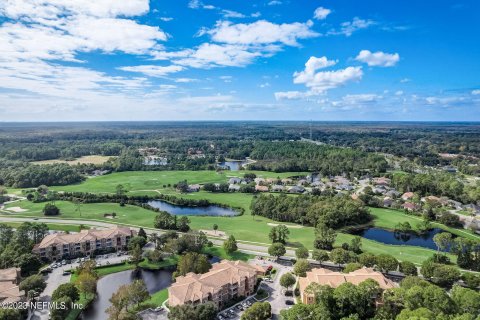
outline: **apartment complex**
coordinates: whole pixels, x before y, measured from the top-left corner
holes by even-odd
[[[169,289],[169,305],[174,306],[186,304],[195,304],[204,303],[209,301],[214,302],[217,307],[221,307],[227,302],[238,297],[244,297],[253,294],[257,279],[257,268],[247,263],[240,261],[233,261],[224,260],[213,265],[209,272],[202,274],[189,273],[184,276],[177,277],[175,283],[173,283]]]
[[[19,291],[19,284],[21,279],[20,274],[20,268],[10,268],[6,269],[0,269],[0,303],[12,303],[19,302],[24,300],[24,291]]]
[[[97,250],[99,251],[108,250],[121,250],[126,249],[128,243],[131,237],[135,235],[136,232],[127,227],[116,226],[112,228],[103,230],[93,229],[83,230],[78,233],[56,233],[47,235],[41,242],[34,247],[33,252],[37,254],[44,259],[57,261],[62,259],[89,255]]]
[[[366,280],[369,279],[375,280],[383,290],[395,287],[394,282],[388,279],[380,272],[378,272],[370,268],[362,268],[346,274],[340,272],[336,272],[322,268],[317,268],[307,272],[306,277],[299,277],[299,286],[301,297],[301,301],[305,304],[312,304],[316,301],[314,295],[304,291],[312,283],[316,283],[322,285],[326,285],[335,288],[346,282],[349,282],[355,285],[357,285]]]

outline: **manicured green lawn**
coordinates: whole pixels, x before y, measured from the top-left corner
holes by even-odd
[[[238,251],[231,253],[233,254],[229,254],[221,247],[217,247],[213,246],[215,247],[208,247],[204,248],[204,253],[219,257],[221,259],[234,260],[238,260],[247,261],[255,257],[254,256],[254,255],[249,254]]]
[[[129,191],[158,190],[164,189],[162,185],[175,184],[183,180],[187,180],[189,184],[204,183],[218,183],[227,182],[229,178],[234,176],[241,177],[246,173],[254,172],[258,177],[270,178],[274,178],[278,177],[283,178],[296,175],[309,174],[307,173],[278,173],[262,171],[240,171],[226,171],[219,173],[212,171],[135,171],[114,173],[98,177],[90,178],[82,183],[74,185],[53,187],[50,189],[68,191],[91,192],[98,193],[102,192],[107,193],[114,193],[116,185],[121,184]]]
[[[150,299],[144,302],[143,304],[153,304],[157,306],[161,306],[163,302],[167,300],[168,298],[168,288],[165,288],[151,295]]]
[[[80,231],[80,227],[79,225],[61,224],[55,224],[47,223],[49,230],[62,231],[74,232],[78,232]],[[13,228],[17,228],[23,223],[21,222],[2,222],[2,224],[5,224],[12,227]],[[85,226],[85,228],[89,228],[87,227]]]
[[[370,208],[371,213],[374,217],[374,225],[381,228],[390,229],[394,229],[397,224],[401,222],[409,222],[414,229],[417,224],[422,221],[422,218],[417,216],[405,214],[402,211],[382,208]],[[468,238],[474,240],[480,240],[480,236],[475,234],[470,230],[452,228],[435,222],[431,224],[434,227],[440,228],[451,233]]]

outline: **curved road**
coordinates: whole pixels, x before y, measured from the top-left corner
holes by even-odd
[[[31,218],[13,217],[0,215],[0,222],[38,222],[71,225],[78,225],[82,224],[87,226],[91,226],[101,228],[108,228],[116,226],[117,224],[98,221],[86,220],[69,219],[47,218]],[[238,249],[243,252],[256,255],[268,255],[268,248],[269,244],[255,243],[248,243],[237,240]],[[160,234],[165,231],[152,228],[143,227],[147,234],[156,233]],[[208,237],[215,245],[219,246],[223,245],[224,240],[217,238]],[[295,251],[291,249],[287,249],[286,256],[295,256]],[[138,231],[140,228],[139,226],[123,225]]]

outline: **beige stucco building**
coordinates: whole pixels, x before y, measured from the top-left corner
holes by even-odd
[[[213,264],[212,268],[207,273],[203,274],[188,273],[187,275],[177,277],[175,282],[169,288],[169,306],[174,306],[186,304],[193,304],[204,303],[209,301],[214,302],[217,307],[220,307],[232,299],[239,297],[244,297],[253,294],[257,279],[257,268],[247,263],[240,261],[234,261],[222,260],[221,262]]]
[[[306,277],[299,277],[299,286],[301,297],[301,301],[305,304],[311,304],[315,303],[315,298],[313,294],[306,293],[305,290],[311,283],[316,283],[320,285],[326,285],[335,288],[346,282],[349,282],[355,285],[357,285],[368,279],[374,280],[379,284],[380,288],[384,290],[395,287],[394,282],[388,279],[380,272],[378,272],[370,268],[362,268],[349,273],[345,273],[337,272],[322,268],[317,268],[307,272]]]
[[[33,252],[39,255],[41,258],[49,260],[60,260],[66,258],[89,255],[96,250],[121,250],[125,249],[131,237],[135,235],[136,232],[127,227],[116,226],[112,228],[103,230],[93,229],[83,230],[78,233],[57,233],[47,235],[39,244],[35,245]]]
[[[0,303],[13,303],[18,302],[24,300],[24,291],[19,291],[19,284],[21,279],[20,274],[20,268],[10,268],[6,269],[0,269]]]

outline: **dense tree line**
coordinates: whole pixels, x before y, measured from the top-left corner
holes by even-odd
[[[48,233],[48,228],[46,224],[42,223],[35,223],[25,222],[15,229],[5,224],[0,224],[0,269],[3,269],[13,267],[19,267],[21,270],[22,276],[27,276],[38,271],[42,264],[39,258],[35,255],[31,253],[34,245],[40,242]]]
[[[413,191],[417,193],[421,196],[431,195],[440,196],[445,196],[465,203],[470,202],[475,202],[480,200],[480,186],[466,186],[454,175],[446,173],[430,172],[429,173],[413,174],[398,173],[393,175],[392,180],[392,185],[401,192]]]
[[[295,197],[288,196],[283,194],[278,196],[263,194],[253,199],[251,206],[252,214],[266,217],[277,221],[298,223],[311,225],[315,226],[320,222],[331,228],[338,228],[349,225],[362,224],[370,221],[371,217],[367,209],[362,202],[353,200],[348,197],[325,197],[306,195],[302,195]]]
[[[37,187],[41,185],[66,185],[80,182],[84,179],[83,175],[76,169],[66,164],[37,165],[27,164],[21,164],[9,166],[0,164],[0,185],[4,185],[9,187],[20,188]]]
[[[387,163],[383,156],[364,152],[348,148],[341,148],[325,145],[320,145],[304,142],[256,142],[250,156],[252,158],[259,161],[248,166],[252,169],[265,170],[278,172],[293,171],[315,171],[325,175],[338,175],[346,173],[352,176],[367,172],[385,172],[387,168]]]

